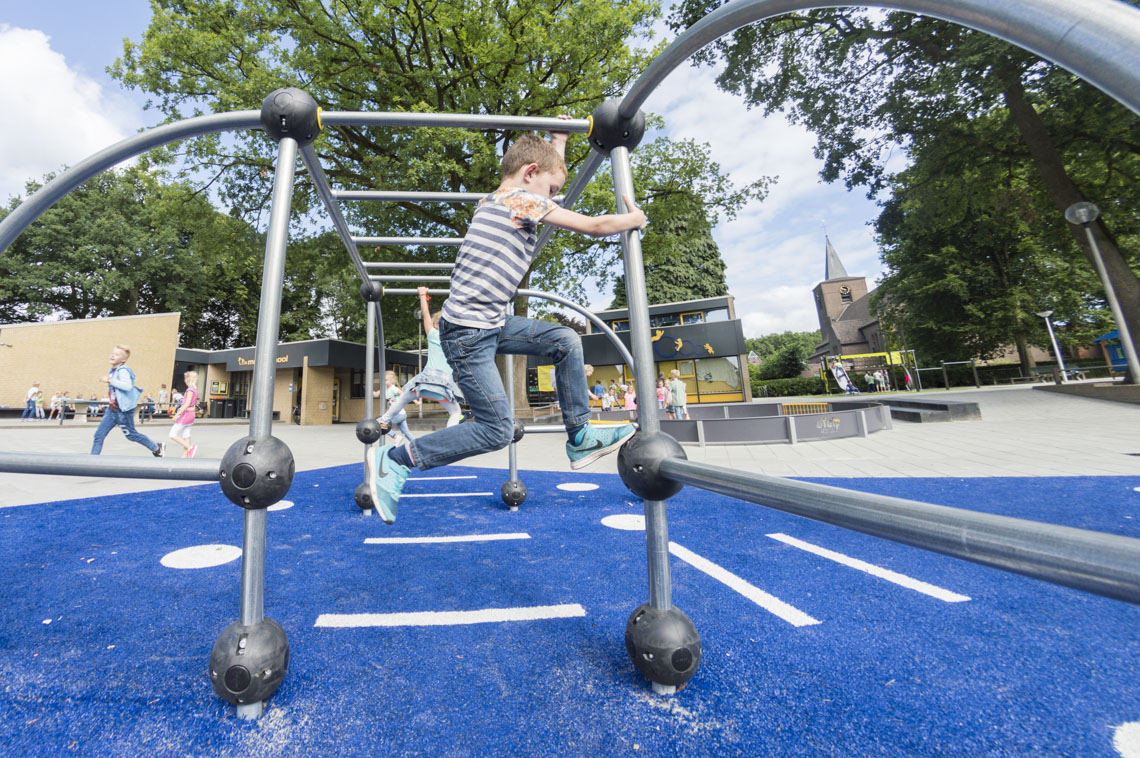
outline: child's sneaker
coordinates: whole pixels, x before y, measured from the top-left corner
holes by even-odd
[[[194,458],[197,450],[197,446],[192,444],[187,451],[186,458]]]
[[[571,469],[577,470],[589,465],[600,458],[617,450],[628,441],[634,431],[634,425],[628,424],[597,426],[588,424],[582,433],[582,438],[578,444],[566,443],[566,451],[571,463]]]
[[[410,468],[391,460],[387,453],[393,449],[393,445],[386,444],[379,447],[374,447],[366,453],[367,467],[367,483],[374,506],[387,525],[395,522],[398,501]]]
[[[153,457],[161,458],[165,456],[165,451],[166,443],[157,443],[157,447],[152,453]]]

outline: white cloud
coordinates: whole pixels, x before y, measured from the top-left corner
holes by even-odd
[[[764,201],[748,205],[732,222],[723,221],[713,232],[727,266],[727,280],[747,337],[788,330],[809,331],[819,328],[811,290],[824,276],[824,225],[850,275],[866,275],[872,287],[882,268],[870,223],[878,216],[878,207],[858,189],[851,193],[841,184],[826,184],[818,177],[822,163],[812,154],[816,136],[778,114],[766,117],[758,110],[748,110],[741,97],[720,91],[715,84],[716,69],[695,68],[686,64],[675,70],[645,102],[644,110],[665,116],[667,135],[677,139],[692,139],[710,145],[712,157],[739,187],[766,175],[778,177]]]
[[[6,116],[0,123],[0,203],[13,195],[23,195],[25,182],[30,179],[41,180],[44,174],[75,163],[105,147],[132,134],[138,126],[138,108],[117,92],[105,90],[98,82],[80,73],[60,54],[51,48],[50,38],[41,31],[0,25],[0,101],[6,105]]]

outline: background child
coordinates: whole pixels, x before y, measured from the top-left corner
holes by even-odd
[[[428,350],[427,362],[423,370],[405,385],[402,392],[379,419],[382,428],[386,433],[392,419],[400,413],[407,404],[413,400],[429,399],[440,403],[449,414],[448,427],[458,424],[463,419],[458,399],[463,395],[453,381],[451,368],[441,346],[438,325],[442,313],[430,314],[428,306],[428,288],[419,286],[418,291],[424,328],[427,336]],[[404,435],[410,440],[414,438]]]
[[[633,382],[629,382],[626,386],[624,400],[624,409],[628,411],[631,410],[636,410],[637,406],[636,399],[636,393]]]
[[[539,222],[597,237],[645,227],[646,217],[627,195],[622,198],[628,212],[591,217],[562,208],[553,201],[568,177],[563,157],[568,133],[552,132],[550,143],[533,134],[524,135],[511,144],[503,159],[503,179],[499,188],[479,202],[457,256],[439,326],[442,348],[473,416],[474,421],[445,428],[397,448],[385,445],[368,454],[370,494],[385,522],[394,522],[397,503],[410,467],[429,469],[507,446],[513,437],[514,421],[495,359],[497,354],[538,356],[554,362],[559,404],[568,438],[566,449],[572,469],[578,469],[619,448],[634,431],[630,424],[594,428],[589,423],[589,408],[581,340],[573,330],[553,323],[523,318],[509,313],[509,306],[534,257]]]
[[[183,375],[186,386],[182,402],[174,416],[174,423],[169,433],[169,438],[184,448],[183,458],[194,458],[198,446],[191,444],[191,428],[196,418],[196,406],[198,398],[198,391],[196,386],[197,374],[193,371],[188,371]]]
[[[407,425],[407,414],[402,410],[397,413],[392,413],[390,405],[388,411],[377,419],[386,435],[395,439],[397,434],[385,428],[394,423],[406,442],[414,439]],[[399,398],[401,394],[401,390],[397,383],[395,371],[385,371],[385,396],[387,403],[391,403]],[[381,393],[376,389],[373,394],[374,398],[379,398]],[[390,420],[384,421],[385,415]]]
[[[687,411],[687,389],[685,384],[680,378],[680,374],[678,369],[673,369],[670,373],[669,389],[670,393],[671,415],[674,419],[689,419]]]
[[[156,442],[134,429],[134,410],[142,393],[141,389],[134,386],[135,374],[125,365],[130,355],[130,348],[125,345],[116,345],[109,354],[110,371],[99,380],[108,384],[108,404],[98,428],[95,433],[91,450],[91,455],[99,455],[107,435],[114,426],[119,426],[128,440],[143,445],[156,457],[163,457],[165,450],[165,444]]]
[[[657,406],[659,410],[664,410],[666,407],[666,400],[668,391],[665,385],[665,380],[659,378],[657,381],[656,392]]]

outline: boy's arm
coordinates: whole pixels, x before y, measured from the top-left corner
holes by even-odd
[[[560,207],[556,207],[544,216],[542,221],[560,228],[595,237],[601,237],[636,229],[643,229],[647,222],[645,213],[635,205],[629,195],[623,195],[626,207],[632,209],[628,213],[608,214],[597,216],[588,216]]]
[[[565,148],[570,132],[558,131],[549,131],[551,145],[565,161]],[[570,120],[570,116],[565,114],[560,114],[556,117],[561,120]]]
[[[109,385],[120,390],[129,390],[132,385],[129,374],[125,374],[120,367],[110,372],[108,381]]]

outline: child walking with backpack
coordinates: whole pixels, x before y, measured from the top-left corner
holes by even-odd
[[[106,437],[114,426],[119,426],[128,440],[143,445],[156,457],[163,457],[165,452],[165,444],[155,442],[135,429],[134,424],[134,411],[142,394],[142,390],[134,385],[135,376],[133,371],[125,365],[131,353],[129,346],[120,344],[114,347],[109,355],[110,371],[99,380],[108,384],[109,403],[99,426],[96,430],[90,454],[99,455]]]

